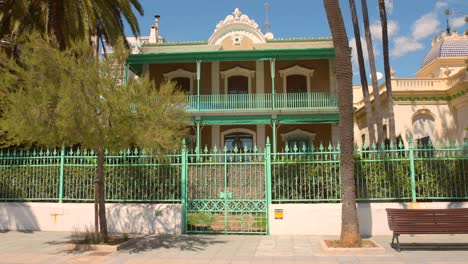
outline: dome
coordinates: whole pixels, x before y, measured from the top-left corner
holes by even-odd
[[[452,57],[468,57],[468,38],[465,36],[451,35],[446,36],[441,36],[443,37],[437,40],[425,57],[422,64],[422,68],[426,66],[433,61],[439,58]]]

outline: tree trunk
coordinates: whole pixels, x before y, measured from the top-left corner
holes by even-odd
[[[375,142],[375,131],[374,127],[375,121],[370,100],[370,97],[368,88],[368,84],[366,74],[366,69],[364,61],[361,39],[359,24],[354,0],[349,0],[349,3],[351,11],[354,32],[356,43],[357,56],[358,60],[360,76],[363,96],[366,113],[366,117],[368,126],[369,141],[369,145]],[[363,141],[363,146],[365,143]]]
[[[48,25],[47,26],[50,31],[51,34],[54,35],[58,43],[61,50],[64,50],[66,47],[66,42],[64,32],[64,24],[63,26],[64,20],[64,12],[63,1],[51,1],[49,2],[50,8],[50,13],[47,17],[48,21]]]
[[[372,40],[371,36],[367,6],[367,0],[361,0],[363,19],[365,29],[365,33],[369,62],[371,73],[372,84],[373,88],[374,104],[374,108],[376,116],[377,132],[377,145],[379,148],[384,138],[383,131],[383,127],[380,96],[377,77],[376,74],[375,58],[374,57]],[[368,127],[370,126],[368,123]]]
[[[107,221],[106,216],[105,203],[104,180],[104,165],[105,159],[103,150],[99,147],[96,151],[97,157],[97,183],[99,187],[98,190],[99,190],[98,194],[99,202],[99,220],[100,232],[103,240],[105,243],[108,239]]]
[[[379,0],[379,7],[381,20],[383,49],[384,65],[385,79],[387,94],[388,120],[389,118],[389,138],[391,142],[395,142],[396,138],[395,131],[395,123],[393,103],[391,78],[389,56],[388,34],[387,25],[387,17],[385,4],[385,0]]]
[[[340,7],[339,6],[338,0],[323,0],[327,15],[328,21],[332,34],[336,60],[336,64],[340,66],[336,68],[337,83],[338,87],[339,111],[340,116],[339,125],[340,149],[340,171],[342,179],[341,188],[342,186],[342,208],[341,245],[348,247],[359,247],[361,242],[357,212],[354,170],[354,158],[353,153],[354,149],[353,142],[353,113],[352,70],[348,40]]]

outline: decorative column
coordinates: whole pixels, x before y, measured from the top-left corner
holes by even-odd
[[[201,130],[200,126],[201,122],[200,120],[195,120],[196,126],[196,148],[195,150],[197,155],[197,159],[198,159],[200,154],[201,154]]]
[[[276,133],[277,133],[276,129],[276,125],[277,121],[276,119],[273,119],[271,120],[272,124],[272,134],[273,152],[275,156],[277,152],[277,140]]]
[[[275,59],[270,59],[271,76],[272,90],[272,109],[275,109],[275,80]],[[274,148],[275,146],[276,145],[275,141],[273,143]],[[275,147],[274,152],[276,153]]]
[[[197,60],[196,62],[197,74],[196,79],[197,77],[197,111],[200,111],[200,82],[201,64],[201,60]]]

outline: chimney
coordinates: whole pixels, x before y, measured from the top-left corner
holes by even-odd
[[[148,42],[151,43],[158,43],[159,41],[159,20],[160,16],[158,15],[156,15],[155,18],[155,24],[151,26],[149,40]]]
[[[160,42],[159,41],[159,29],[160,15],[155,15],[155,31],[156,43]]]

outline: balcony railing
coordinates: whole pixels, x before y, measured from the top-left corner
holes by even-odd
[[[258,94],[224,94],[200,95],[198,100],[198,95],[188,95],[186,98],[186,103],[190,112],[203,111],[221,111],[244,110],[250,111],[267,110],[336,110],[338,106],[337,103],[337,98],[335,94],[327,92],[316,92],[312,93],[292,93],[268,94],[256,93]]]

